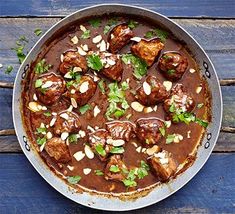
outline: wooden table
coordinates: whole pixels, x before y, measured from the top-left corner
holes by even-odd
[[[33,34],[34,28],[41,28],[44,32],[55,23],[68,14],[84,7],[99,3],[112,2],[126,3],[145,7],[161,13],[171,18],[185,29],[201,44],[212,60],[214,64],[221,82],[222,88],[224,107],[223,124],[217,144],[209,160],[198,174],[183,188],[172,196],[159,203],[134,212],[137,213],[154,213],[158,212],[165,213],[235,213],[235,89],[235,1],[231,0],[214,0],[204,1],[200,0],[180,1],[167,0],[163,1],[153,0],[120,1],[88,0],[84,1],[78,0],[63,1],[59,0],[48,1],[44,0],[25,1],[9,0],[0,2],[0,63],[4,65],[0,70],[0,147],[0,213],[85,213],[99,212],[74,203],[61,195],[44,181],[29,163],[20,148],[14,133],[11,110],[13,81],[19,66],[15,53],[11,50],[19,36],[24,35],[29,39],[28,50],[39,38]],[[9,76],[3,72],[7,65],[14,65],[14,70]]]

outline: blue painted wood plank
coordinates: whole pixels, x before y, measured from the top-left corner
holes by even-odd
[[[175,194],[159,203],[137,211],[127,213],[190,213],[234,213],[235,211],[235,155],[233,152],[228,154],[213,154],[200,172],[192,179],[193,180]],[[45,213],[45,211],[48,213],[93,213],[94,210],[84,207],[71,201],[63,196],[47,184],[33,168],[23,154],[0,154],[0,184],[1,188],[0,195],[0,213]]]
[[[61,16],[67,15],[77,10],[85,7],[103,3],[118,3],[134,5],[143,7],[154,10],[168,16],[175,17],[173,16],[184,17],[235,17],[235,2],[232,0],[209,0],[205,1],[201,0],[193,0],[189,1],[181,0],[176,1],[172,0],[167,0],[163,1],[159,0],[144,0],[146,1],[138,0],[124,0],[86,0],[88,1],[76,0],[65,1],[57,0],[39,0],[35,1],[29,0],[24,0],[24,4],[20,1],[14,0],[8,0],[1,4],[0,16],[19,16],[23,15],[30,16],[44,16],[57,15]]]

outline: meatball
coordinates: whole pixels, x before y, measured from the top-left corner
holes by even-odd
[[[134,36],[134,34],[130,28],[129,28],[127,24],[123,23],[116,26],[112,29],[108,37],[109,47],[109,49],[111,53],[115,53],[122,49],[125,45],[129,43],[130,39]]]
[[[164,182],[168,181],[170,177],[172,177],[175,173],[177,169],[177,164],[175,160],[173,158],[171,153],[167,151],[163,150],[163,151],[156,153],[148,159],[151,169],[160,181]]]
[[[80,55],[78,52],[74,51],[68,51],[63,54],[63,61],[60,65],[59,69],[61,73],[62,74],[64,75],[68,72],[75,67],[79,67],[81,70],[81,72],[86,72],[87,70],[87,62],[85,57]]]
[[[154,76],[150,75],[151,76],[148,76],[142,85],[137,89],[136,94],[136,99],[142,104],[146,106],[154,105],[158,103],[163,102],[169,95],[169,93],[163,85],[164,84],[160,83],[158,79]]]
[[[122,78],[123,68],[122,62],[119,56],[120,55],[117,55],[109,53],[102,53],[101,56],[101,61],[103,62],[104,68],[99,72],[101,73],[108,78],[115,81],[121,81]]]
[[[127,167],[126,166],[122,160],[120,155],[115,155],[111,156],[105,168],[104,172],[105,176],[104,176],[106,180],[123,181],[125,179],[125,175],[123,171],[127,171]]]
[[[148,67],[152,66],[157,56],[162,49],[163,49],[164,45],[159,38],[155,38],[150,40],[141,39],[141,41],[133,45],[132,45],[131,49],[132,53],[145,61]]]
[[[110,134],[113,139],[121,139],[125,141],[129,141],[130,139],[133,135],[135,131],[135,125],[130,122],[126,121],[111,121],[113,122],[106,123],[106,127]]]
[[[61,135],[63,132],[74,133],[78,132],[81,125],[78,115],[74,112],[63,111],[59,113],[56,119],[56,121],[54,125],[54,133],[58,134],[56,135]]]
[[[40,102],[41,102],[46,105],[51,105],[58,101],[63,93],[65,92],[65,82],[61,76],[56,74],[52,72],[51,72],[39,76],[35,83],[36,89],[36,94]],[[41,84],[37,85],[37,83],[38,82]]]
[[[82,106],[88,103],[88,101],[92,98],[95,93],[97,86],[97,84],[92,77],[88,75],[83,75],[79,81],[80,82],[75,82],[71,85],[68,87],[68,91],[65,94],[66,97],[71,99],[72,98],[76,100],[77,105]]]
[[[188,63],[187,58],[176,52],[166,52],[168,53],[164,53],[161,57],[158,65],[163,75],[168,79],[174,81],[178,80],[182,77],[186,70],[188,66]]]
[[[190,96],[184,88],[182,84],[178,84],[172,89],[170,97],[164,101],[164,109],[168,115],[172,118],[175,113],[177,112],[179,113],[190,112],[194,109],[195,105],[194,99]],[[174,121],[173,119],[173,122],[177,122],[179,121]]]
[[[149,145],[158,143],[162,136],[161,131],[160,133],[160,128],[163,128],[164,126],[164,122],[158,118],[154,117],[149,117],[151,118],[142,118],[137,120],[136,123],[136,134],[138,139],[143,143]]]
[[[106,143],[109,136],[109,134],[107,130],[103,129],[99,129],[94,132],[89,134],[89,136],[88,140],[90,145],[93,152],[98,155],[99,159],[102,161],[106,161],[109,155],[110,151],[112,147],[113,146],[109,145]]]
[[[68,146],[66,144],[62,139],[57,137],[54,137],[52,138],[46,142],[45,147],[45,149],[49,156],[55,159],[57,162],[62,163],[66,163],[70,161],[71,159],[71,157]]]

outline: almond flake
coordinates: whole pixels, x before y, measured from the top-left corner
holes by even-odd
[[[63,76],[68,79],[72,79],[71,72],[68,72]]]
[[[164,123],[167,129],[168,128],[171,126],[171,121],[165,121]]]
[[[121,139],[113,140],[115,139],[107,139],[107,144],[115,146],[115,147],[124,145],[125,143],[125,141]]]
[[[42,89],[51,87],[53,84],[53,82],[51,81],[46,81],[41,87]]]
[[[39,105],[37,102],[29,102],[28,108],[32,111],[35,112],[42,110],[39,108],[38,109]]]
[[[66,140],[69,135],[69,133],[67,132],[62,132],[61,137],[62,140]]]
[[[88,51],[89,49],[87,44],[83,45],[81,45],[81,46],[84,51]]]
[[[35,93],[33,96],[33,100],[36,101],[39,99],[37,97]]]
[[[73,156],[77,161],[78,161],[82,160],[85,156],[85,154],[81,151],[76,152]]]
[[[76,35],[75,36],[71,38],[71,42],[74,44],[77,44],[79,40],[78,39]]]
[[[95,106],[93,112],[94,110],[94,117],[95,117],[101,112],[97,105]]]
[[[73,70],[73,72],[81,72],[83,70],[79,67],[74,67]]]
[[[60,114],[60,117],[66,120],[70,119],[69,118],[68,114],[67,113],[64,113]]]
[[[89,168],[84,168],[83,171],[84,174],[87,175],[91,172],[91,169]]]
[[[73,88],[70,92],[71,94],[75,94],[76,92],[75,88],[74,90]]]
[[[113,60],[109,58],[108,57],[107,62],[108,64],[112,66],[116,64],[117,63]]]
[[[145,80],[143,84],[143,89],[146,95],[150,95],[151,93],[151,87]]]
[[[156,104],[153,108],[154,111],[156,112],[158,108],[158,106]]]
[[[71,104],[67,110],[68,112],[72,112],[73,108],[73,106]]]
[[[138,42],[142,41],[141,40],[141,38],[139,37],[134,37],[130,39],[133,41]]]
[[[190,73],[195,73],[197,71],[195,69],[191,68],[189,70]]]
[[[78,130],[80,131],[78,133],[81,138],[84,138],[86,136],[86,132],[82,130]]]
[[[146,152],[149,156],[150,156],[159,151],[160,150],[159,146],[155,145],[152,147],[147,149]]]
[[[61,62],[65,61],[64,60],[64,56],[65,55],[61,54],[60,59]]]
[[[46,111],[47,109],[47,107],[46,106],[42,106],[42,110]]]
[[[164,81],[163,84],[167,91],[170,91],[172,87],[172,82],[170,81]]]
[[[74,108],[77,108],[78,106],[76,100],[73,98],[71,98],[71,103]]]
[[[86,81],[84,82],[80,85],[79,91],[82,93],[85,93],[89,88],[89,83],[90,82]]]
[[[77,47],[78,51],[78,53],[82,56],[88,55],[87,54],[81,47]]]
[[[88,125],[87,128],[89,130],[92,132],[95,132],[95,129],[92,127]]]
[[[102,36],[100,35],[98,35],[92,39],[92,42],[95,44],[99,43],[102,39]]]
[[[142,148],[140,145],[136,150],[139,154],[140,153]]]
[[[106,44],[104,40],[102,40],[100,44],[100,52],[102,52],[106,51]]]
[[[196,88],[196,93],[199,94],[201,92],[202,88],[201,86],[200,86]]]
[[[145,109],[144,107],[144,113],[150,113],[154,110],[150,107],[146,107]]]
[[[131,107],[136,111],[138,112],[142,112],[144,108],[144,106],[143,105],[136,101],[135,101],[131,103]]]
[[[83,25],[80,25],[80,30],[84,32],[87,30]]]
[[[51,132],[47,132],[46,137],[47,139],[51,139],[52,137],[52,133]]]
[[[99,81],[99,78],[96,76],[94,76],[93,79],[95,82]]]
[[[191,138],[191,132],[190,129],[187,133],[187,138]]]
[[[132,145],[134,145],[134,147],[138,147],[139,146],[135,143],[137,142],[131,142]]]
[[[168,164],[169,163],[169,159],[167,158],[161,158],[163,159],[160,158],[159,160],[162,165]]]
[[[114,35],[113,34],[110,35],[111,37],[112,40],[114,37]]]
[[[67,168],[71,171],[75,170],[74,169],[74,166],[67,165]]]
[[[39,149],[41,153],[43,151],[45,146],[46,142],[42,144]]]
[[[86,155],[89,159],[93,159],[94,158],[94,154],[90,147],[87,145],[86,144],[84,150]]]
[[[55,116],[58,114],[56,112],[52,112],[52,115]]]

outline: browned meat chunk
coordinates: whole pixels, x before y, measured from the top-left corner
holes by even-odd
[[[190,112],[194,109],[195,105],[194,99],[190,96],[184,88],[182,84],[177,84],[172,90],[169,98],[165,100],[164,105],[164,109],[168,114],[171,118],[175,113],[181,114],[179,113]],[[172,122],[178,122],[176,121],[172,120],[174,121]]]
[[[111,156],[108,162],[104,171],[106,181],[107,180],[123,181],[125,179],[125,175],[123,171],[126,170],[127,172],[127,168],[126,166],[122,160],[120,155],[115,155]]]
[[[100,72],[101,73],[108,78],[112,80],[119,81],[121,81],[122,77],[123,67],[122,62],[119,56],[114,54],[108,53],[102,53],[101,55],[101,59],[103,63],[104,67]]]
[[[65,94],[65,96],[71,99],[72,98],[76,100],[77,105],[82,106],[86,104],[93,96],[95,93],[97,86],[96,82],[94,81],[92,77],[88,75],[83,75],[85,76],[82,76],[79,82],[76,82],[68,87],[68,91]]]
[[[168,53],[164,53],[161,57],[158,65],[161,70],[163,75],[168,79],[174,81],[178,80],[182,77],[186,70],[188,66],[188,63],[187,58],[176,52],[166,52]]]
[[[156,176],[163,182],[164,182],[168,181],[170,177],[172,177],[175,173],[177,168],[177,164],[175,160],[172,157],[171,153],[168,152],[164,150],[162,152],[156,153],[154,155],[150,157],[149,161],[151,168],[151,169]]]
[[[109,45],[109,49],[111,53],[115,53],[122,49],[125,45],[129,43],[130,39],[134,36],[134,34],[128,26],[127,24],[122,24],[115,26],[111,31],[108,38]]]
[[[137,89],[136,94],[136,99],[141,103],[146,106],[154,105],[158,103],[163,102],[169,95],[168,91],[166,89],[163,85],[163,84],[159,82],[157,78],[154,76],[148,76],[142,85]]]
[[[54,158],[57,162],[62,163],[66,163],[70,161],[71,159],[70,153],[68,147],[65,142],[60,138],[54,137],[52,138],[46,142],[45,147],[46,152],[50,155],[49,156]]]
[[[85,57],[80,55],[78,52],[74,51],[68,51],[63,54],[63,61],[60,65],[59,69],[62,74],[64,75],[68,72],[70,71],[75,67],[80,68],[77,70],[81,70],[81,72],[86,72],[87,70],[87,62]]]
[[[125,141],[129,141],[132,136],[134,135],[135,129],[135,125],[130,122],[126,121],[111,121],[113,122],[106,123],[106,127],[110,134],[113,139],[121,139]]]
[[[162,136],[160,131],[159,129],[164,127],[164,122],[161,120],[155,117],[151,117],[149,118],[142,118],[137,120],[136,123],[136,133],[137,137],[141,142],[146,144],[149,145],[158,143]]]
[[[56,121],[54,125],[54,132],[59,135],[61,135],[63,132],[74,133],[78,132],[81,125],[78,115],[75,113],[74,112],[62,111],[57,116]]]
[[[109,145],[106,143],[109,136],[109,133],[104,129],[99,129],[94,132],[89,134],[89,136],[88,140],[90,145],[93,152],[98,155],[99,159],[102,161],[106,161],[112,147],[113,146]]]
[[[61,95],[64,93],[65,89],[65,82],[61,76],[56,74],[52,72],[51,72],[39,76],[35,83],[36,90],[36,94],[40,102],[41,102],[46,105],[51,105],[53,104],[60,99]]]
[[[149,40],[141,39],[141,41],[133,45],[132,45],[131,49],[132,53],[145,61],[148,67],[152,66],[157,56],[162,49],[163,49],[164,45],[158,38],[156,38]]]

